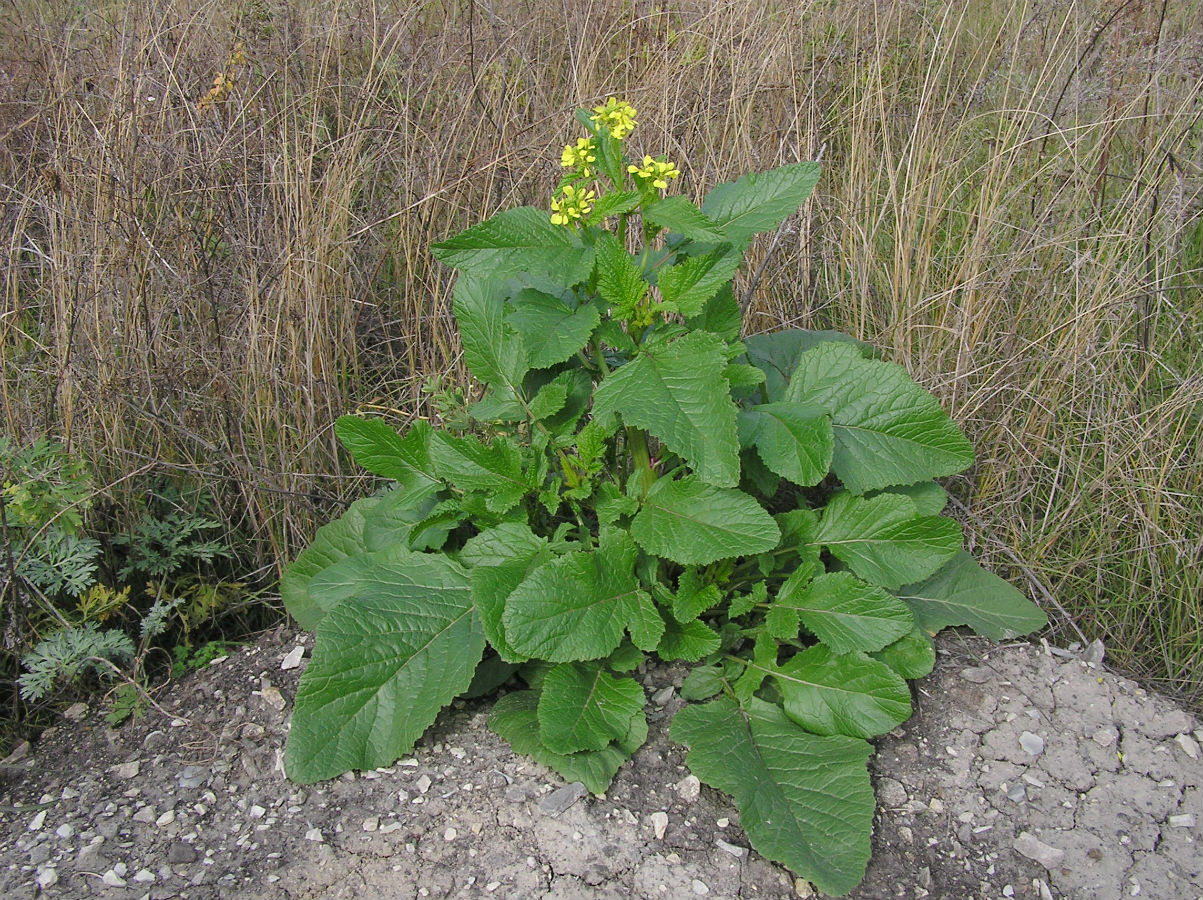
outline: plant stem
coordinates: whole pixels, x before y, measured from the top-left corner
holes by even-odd
[[[640,474],[640,497],[641,501],[646,496],[657,476],[651,464],[647,441],[646,432],[641,429],[628,426],[625,430],[628,445]]]

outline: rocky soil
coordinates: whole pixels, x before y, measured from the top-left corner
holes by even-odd
[[[559,898],[806,897],[813,890],[749,850],[735,810],[724,798],[691,778],[667,733],[684,670],[664,667],[644,673],[654,712],[649,743],[620,773],[605,797],[594,797],[510,749],[487,729],[488,702],[458,703],[444,714],[411,755],[384,769],[303,788],[284,780],[280,759],[297,682],[311,638],[278,633],[172,686],[142,718],[112,730],[98,711],[80,710],[0,770],[0,895],[12,898],[369,898]],[[872,769],[880,805],[869,872],[854,898],[1038,898],[1187,900],[1203,897],[1203,733],[1189,713],[1094,664],[1038,644],[991,647],[954,636],[943,644],[936,673],[916,684],[914,719],[881,741]]]

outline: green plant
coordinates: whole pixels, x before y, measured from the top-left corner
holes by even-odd
[[[475,426],[459,432],[418,422],[401,436],[380,420],[340,417],[335,432],[361,466],[398,484],[390,493],[357,501],[287,568],[281,590],[291,615],[317,635],[312,663],[302,677],[284,761],[290,778],[306,783],[388,763],[407,751],[454,696],[495,686],[517,668],[528,689],[506,694],[494,706],[490,725],[516,748],[599,793],[647,736],[643,687],[629,673],[647,657],[694,663],[672,729],[697,777],[732,794],[754,847],[833,894],[858,884],[867,863],[874,801],[866,766],[872,739],[909,718],[908,679],[925,675],[935,662],[931,635],[947,625],[967,625],[992,638],[1014,637],[1046,623],[1038,608],[963,552],[959,523],[940,515],[947,495],[932,479],[961,471],[973,461],[969,443],[932,397],[895,366],[844,335],[793,330],[741,339],[741,312],[730,284],[754,235],[775,229],[807,199],[820,174],[817,164],[797,163],[714,187],[700,206],[663,192],[678,170],[664,159],[623,157],[635,111],[614,101],[577,117],[589,134],[565,149],[551,215],[534,208],[509,209],[433,248],[436,257],[461,271],[453,296],[465,361],[487,390],[468,410]]]

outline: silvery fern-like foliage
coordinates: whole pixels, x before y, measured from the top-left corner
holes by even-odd
[[[60,681],[70,681],[89,671],[108,678],[112,671],[99,660],[108,660],[115,663],[129,663],[136,653],[132,641],[118,629],[101,630],[91,622],[84,626],[64,628],[38,643],[33,650],[22,658],[22,665],[27,671],[19,677],[20,690],[23,698],[29,701],[39,700],[51,691]]]

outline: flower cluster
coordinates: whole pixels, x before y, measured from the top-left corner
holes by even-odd
[[[605,104],[594,108],[594,113],[590,118],[595,125],[606,128],[615,139],[622,140],[634,129],[637,124],[635,120],[636,112],[634,108],[624,101],[619,101],[612,97],[607,100]]]
[[[581,189],[571,185],[565,185],[562,190],[561,196],[553,199],[551,205],[552,209],[551,222],[558,225],[572,225],[581,220],[591,212],[593,202],[596,198],[596,191]]]
[[[577,140],[575,145],[571,144],[565,146],[561,156],[561,164],[564,168],[577,170],[582,177],[589,178],[593,173],[592,164],[596,162],[596,146],[593,137],[584,137]]]
[[[664,191],[668,185],[668,179],[677,179],[681,173],[673,163],[645,155],[641,166],[629,165],[628,170],[635,178],[646,184],[650,183],[652,187]]]

